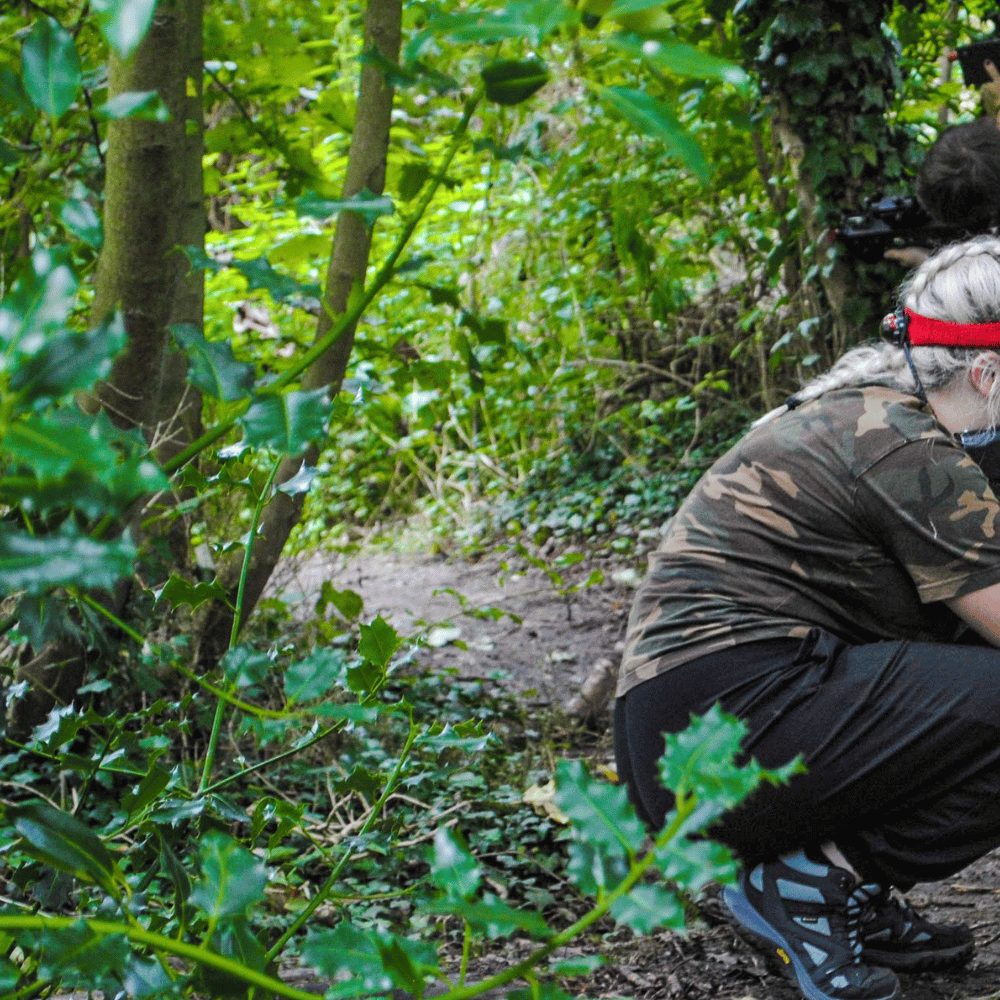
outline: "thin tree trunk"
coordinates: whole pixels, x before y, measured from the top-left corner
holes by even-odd
[[[204,244],[204,217],[201,195],[201,34],[202,0],[160,0],[151,29],[128,61],[112,56],[109,67],[109,96],[131,91],[157,91],[172,114],[169,122],[118,121],[109,125],[105,191],[104,242],[97,272],[94,312],[99,318],[121,308],[128,338],[107,382],[97,388],[97,399],[119,425],[141,427],[152,444],[159,445],[170,417],[197,422],[197,398],[184,395],[184,360],[166,349],[169,321],[202,322],[202,275],[187,276],[177,243]],[[12,703],[8,716],[11,732],[23,735],[42,720],[54,704],[71,702],[84,676],[85,652],[75,638],[65,637],[25,656],[16,676],[30,684],[27,696]],[[120,611],[127,598],[128,586],[102,598]],[[177,446],[174,439],[184,434],[173,427],[161,452]],[[170,539],[175,556],[185,548],[183,539]]]
[[[394,90],[380,68],[369,61],[362,68],[354,129],[342,195],[347,198],[365,189],[379,195],[384,188]],[[324,292],[324,308],[320,314],[315,335],[317,341],[330,332],[334,318],[345,311],[352,288],[363,285],[369,260],[372,230],[356,213],[342,213],[337,221]],[[243,611],[245,619],[259,598],[303,509],[304,495],[277,492],[265,512],[260,533],[256,539],[246,584]],[[365,17],[365,49],[376,48],[385,59],[395,63],[400,50],[402,7],[401,0],[370,0]],[[328,387],[332,397],[339,391],[353,346],[355,329],[352,325],[308,371],[302,380],[305,389]],[[212,663],[225,648],[232,622],[232,610],[215,601],[204,620],[199,643],[199,661]],[[302,458],[283,462],[278,477],[279,484],[290,478],[304,465],[315,465],[321,449],[313,444]],[[220,578],[228,590],[235,591],[242,559],[236,555],[220,569]]]
[[[105,240],[98,266],[94,311],[100,317],[120,307],[128,335],[125,349],[116,360],[110,377],[98,390],[99,399],[112,417],[125,426],[140,426],[153,443],[160,411],[166,332],[183,263],[176,249],[183,194],[182,164],[185,146],[185,128],[188,20],[185,16],[186,0],[161,0],[149,31],[135,53],[126,61],[112,56],[109,69],[109,96],[134,91],[157,91],[171,112],[170,122],[123,120],[109,124],[106,169],[104,226]]]

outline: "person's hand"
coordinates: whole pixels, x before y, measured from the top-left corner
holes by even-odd
[[[917,267],[930,257],[930,250],[922,247],[910,246],[911,247],[891,248],[884,252],[884,259],[894,261],[908,267]]]
[[[991,60],[984,60],[983,67],[990,80],[981,86],[980,91],[983,111],[986,116],[996,118],[1000,112],[1000,71]]]

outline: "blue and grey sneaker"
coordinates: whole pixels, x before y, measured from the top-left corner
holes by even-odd
[[[741,877],[739,884],[725,888],[722,898],[742,930],[780,959],[782,972],[794,979],[806,1000],[897,1000],[901,995],[898,980],[891,971],[864,963],[861,930],[862,917],[872,898],[871,887],[859,885],[851,872],[810,859],[802,851],[773,862],[759,864]]]
[[[865,961],[899,971],[913,972],[951,968],[965,963],[973,954],[974,942],[971,930],[964,924],[933,923],[915,911],[905,898],[879,885],[865,886],[874,890],[871,903],[862,917],[861,933],[864,947],[863,956]]]

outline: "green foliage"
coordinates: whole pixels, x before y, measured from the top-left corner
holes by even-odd
[[[701,469],[758,413],[829,353],[815,288],[833,258],[812,247],[804,251],[790,168],[769,132],[768,94],[793,95],[789,120],[811,137],[801,169],[815,179],[824,220],[888,180],[900,186],[939,121],[931,67],[939,49],[980,29],[978,3],[949,21],[944,3],[889,14],[887,5],[844,10],[836,32],[822,3],[740,3],[738,21],[720,6],[615,0],[406,5],[403,54],[398,65],[363,50],[357,4],[324,11],[306,0],[207,6],[204,89],[209,247],[184,251],[207,288],[205,322],[170,329],[186,358],[195,444],[170,456],[155,427],[125,430],[102,389],[132,331],[120,316],[91,316],[110,121],[167,122],[167,103],[151,89],[108,97],[107,58],[134,55],[156,10],[153,0],[68,1],[0,13],[0,347],[0,571],[8,705],[15,714],[28,692],[16,668],[57,640],[88,651],[86,683],[36,727],[7,740],[0,771],[13,790],[30,786],[49,799],[7,806],[0,828],[6,871],[0,987],[16,996],[69,987],[135,996],[308,996],[270,973],[293,955],[333,981],[328,997],[423,992],[452,973],[447,948],[462,940],[469,954],[516,935],[527,957],[480,984],[458,983],[465,997],[527,978],[532,996],[562,1000],[555,978],[592,971],[601,956],[550,965],[553,952],[593,927],[684,928],[693,894],[736,873],[731,853],[699,835],[761,783],[793,774],[740,761],[741,725],[716,711],[670,739],[661,771],[677,806],[651,844],[624,793],[573,760],[554,768],[567,831],[521,802],[526,783],[552,777],[544,722],[456,676],[421,676],[418,649],[348,590],[325,584],[307,625],[294,625],[270,596],[253,641],[240,634],[247,577],[230,593],[203,557],[252,559],[266,505],[310,494],[298,544],[340,545],[419,510],[443,545],[507,543],[511,556],[541,567],[564,596],[582,539],[628,555],[651,543]],[[385,194],[343,197],[359,60],[397,87]],[[314,344],[334,226],[345,212],[362,217],[373,245],[372,272],[318,348]],[[219,601],[237,612],[226,654],[196,668],[191,621]],[[307,365],[360,319],[343,391],[304,389]],[[333,440],[320,462],[276,487],[277,459]],[[969,97],[953,82],[941,92],[954,110]],[[188,526],[202,561],[196,567],[181,537]],[[894,38],[902,44],[903,79],[892,68]]]

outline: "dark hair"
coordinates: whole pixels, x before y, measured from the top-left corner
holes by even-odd
[[[1000,127],[995,119],[986,116],[971,123],[954,126],[944,131],[928,152],[918,174],[917,197],[925,209],[939,223],[980,232],[1000,222]]]

